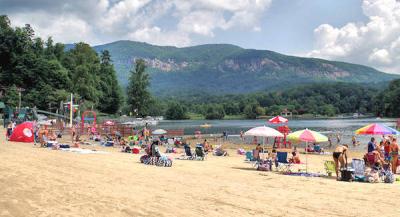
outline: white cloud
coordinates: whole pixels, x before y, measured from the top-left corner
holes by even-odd
[[[124,39],[136,40],[165,45],[186,46],[192,44],[192,37],[213,37],[216,30],[226,30],[234,28],[242,28],[255,31],[260,31],[260,20],[263,13],[269,6],[272,0],[147,0],[88,0],[84,1],[66,0],[61,1],[45,0],[40,0],[40,7],[34,4],[29,0],[21,0],[17,3],[12,0],[3,0],[0,12],[8,14],[15,25],[22,25],[29,22],[39,35],[44,37],[51,36],[57,41],[68,43],[80,41],[85,41],[91,44],[95,44]]]
[[[349,23],[341,27],[334,27],[328,24],[323,24],[314,30],[314,34],[316,38],[315,45],[315,49],[307,54],[310,56],[347,61],[370,65],[382,70],[395,73],[400,73],[400,50],[400,2],[395,0],[363,0],[362,7],[363,12],[369,19],[367,23]]]
[[[14,15],[10,17],[10,18],[15,26],[22,26],[26,23],[26,19],[30,20],[29,24],[31,23],[35,31],[35,35],[45,40],[48,37],[53,37],[54,40],[58,42],[74,42],[89,41],[93,43],[99,43],[94,34],[91,26],[85,21],[73,15],[63,15],[57,16],[45,14],[37,13],[38,12],[29,13],[25,12],[22,16],[18,16],[19,14]]]
[[[161,45],[178,46],[185,46],[190,45],[191,41],[187,34],[178,32],[170,32],[162,31],[160,27],[155,26],[150,28],[147,27],[140,29],[137,30],[128,36],[133,39],[135,40],[144,41],[153,44]]]

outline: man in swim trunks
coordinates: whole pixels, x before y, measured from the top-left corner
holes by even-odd
[[[333,153],[333,159],[335,163],[335,170],[337,178],[340,176],[338,176],[339,166],[339,162],[340,164],[340,168],[346,168],[347,166],[347,157],[348,147],[350,147],[346,144],[342,145],[340,145],[336,147],[335,151]]]

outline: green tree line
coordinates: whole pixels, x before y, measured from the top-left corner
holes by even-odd
[[[116,77],[116,73],[112,64],[109,52],[105,50],[99,56],[88,44],[82,43],[78,43],[71,49],[66,51],[64,45],[60,43],[54,43],[51,37],[46,40],[36,37],[33,29],[28,24],[23,27],[17,27],[13,28],[8,17],[4,15],[0,17],[0,80],[1,88],[5,89],[5,94],[1,100],[5,101],[10,107],[16,107],[18,102],[17,88],[24,88],[22,105],[31,107],[36,106],[41,109],[48,109],[53,103],[53,107],[58,107],[59,104],[68,100],[70,93],[74,93],[78,103],[85,108],[94,108],[106,113],[114,114],[118,111],[123,100],[123,96]]]

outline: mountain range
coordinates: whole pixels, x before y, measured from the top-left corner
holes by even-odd
[[[158,96],[190,94],[201,92],[215,94],[244,93],[282,89],[310,83],[325,82],[379,83],[389,81],[396,78],[400,78],[398,75],[384,73],[373,68],[361,65],[314,58],[309,58],[290,56],[267,50],[245,49],[231,44],[210,44],[180,48],[169,46],[157,46],[142,42],[126,41],[118,41],[108,44],[94,46],[95,51],[109,50],[117,72],[118,79],[122,87],[126,87],[129,80],[129,71],[133,68],[134,60],[141,58],[146,61],[151,78],[151,91]]]

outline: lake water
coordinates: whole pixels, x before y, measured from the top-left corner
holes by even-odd
[[[354,134],[354,131],[370,123],[380,123],[392,127],[396,127],[396,119],[391,119],[385,118],[381,119],[371,118],[366,118],[364,119],[329,119],[307,120],[290,120],[288,124],[289,128],[294,131],[306,128],[320,132],[328,136],[331,136],[333,144],[336,144],[336,135],[339,134],[341,138],[341,143],[346,143],[351,144],[351,138]],[[235,142],[241,130],[246,131],[254,127],[266,125],[266,126],[275,127],[276,125],[269,124],[266,120],[260,120],[258,120],[190,120],[170,121],[166,120],[160,122],[157,128],[168,129],[184,129],[185,134],[189,135],[193,135],[195,131],[199,130],[204,134],[221,134],[224,130],[229,134],[231,139]],[[363,148],[370,138],[370,136],[357,136],[356,138],[362,145]],[[205,129],[199,126],[206,123],[212,127]],[[380,136],[374,136],[377,138]]]

